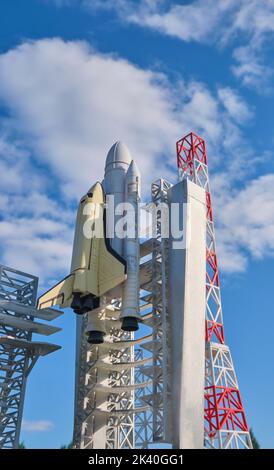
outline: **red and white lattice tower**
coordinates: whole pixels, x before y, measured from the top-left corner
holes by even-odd
[[[205,141],[192,132],[176,142],[179,179],[187,178],[204,189],[206,193],[207,214],[206,237],[206,297],[205,330],[206,361],[205,368],[205,447],[226,449],[231,448],[252,448],[252,445],[234,368],[229,348],[225,343],[218,264],[212,206],[212,201],[210,189]]]

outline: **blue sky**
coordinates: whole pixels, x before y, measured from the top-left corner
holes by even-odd
[[[128,145],[142,172],[144,197],[148,194],[150,181],[162,175],[176,181],[175,141],[192,129],[206,139],[217,231],[217,243],[220,261],[226,338],[231,350],[249,423],[263,447],[274,447],[273,421],[274,417],[273,341],[274,324],[272,295],[273,287],[274,219],[273,115],[274,97],[273,70],[274,5],[272,0],[225,0],[218,2],[211,0],[178,1],[152,0],[129,1],[121,0],[2,0],[0,7],[0,155],[1,184],[0,189],[0,238],[2,263],[39,275],[41,291],[69,271],[74,218],[78,199],[96,179],[102,179],[105,154],[115,140],[123,140]],[[73,315],[69,310],[55,323],[64,329],[54,338],[64,349],[46,358],[41,358],[29,378],[22,435],[27,447],[57,447],[71,440],[73,415],[74,347],[75,328]]]

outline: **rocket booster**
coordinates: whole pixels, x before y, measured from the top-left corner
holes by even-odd
[[[127,236],[124,241],[124,257],[127,263],[127,278],[123,285],[122,310],[121,316],[122,322],[122,329],[126,331],[134,331],[138,329],[139,311],[139,271],[140,257],[139,236],[138,229],[139,221],[138,204],[140,200],[140,185],[141,181],[140,177],[140,173],[135,162],[132,160],[126,176],[126,202],[130,204],[130,221]]]
[[[139,251],[139,233],[138,226],[139,222],[138,213],[138,204],[140,200],[140,192],[141,182],[140,173],[135,162],[132,158],[128,149],[122,142],[117,142],[111,147],[106,160],[104,183],[106,194],[114,196],[114,213],[115,236],[112,240],[112,246],[125,260],[127,264],[127,278],[123,285],[121,321],[122,319],[122,329],[126,331],[134,331],[138,329],[139,311],[139,260],[140,256]],[[117,210],[119,204],[128,203],[125,207],[127,209],[129,225],[126,237],[121,232],[122,226],[117,223],[121,214],[121,210]]]

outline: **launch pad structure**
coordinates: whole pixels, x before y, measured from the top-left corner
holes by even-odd
[[[140,245],[139,284],[140,331],[136,333],[121,330],[122,297],[116,298],[102,306],[101,317],[107,329],[103,344],[87,344],[85,337],[87,315],[78,318],[74,436],[73,440],[75,448],[101,449],[148,448],[154,444],[176,448],[208,448],[229,449],[252,448],[250,436],[229,347],[225,344],[220,284],[211,194],[210,190],[205,141],[192,132],[177,142],[177,163],[180,182],[174,186],[163,178],[151,183],[151,203],[170,206],[171,202],[187,203],[188,211],[184,216],[185,232],[190,244],[183,250],[171,249],[172,235],[165,239],[161,235],[162,215],[156,210],[156,235]],[[120,152],[120,159],[127,165],[127,161]]]
[[[58,317],[62,312],[53,308],[56,304],[62,307],[71,306],[76,314],[76,351],[73,447],[79,449],[149,449],[155,445],[176,448],[251,449],[252,445],[244,409],[229,347],[225,342],[219,271],[205,141],[192,132],[176,142],[179,181],[175,185],[161,177],[152,183],[150,200],[145,207],[147,213],[152,214],[153,235],[140,243],[137,217],[133,225],[133,234],[124,238],[116,237],[109,239],[106,235],[106,217],[93,208],[97,205],[102,206],[107,196],[113,196],[114,208],[127,202],[136,210],[140,201],[141,180],[139,171],[126,146],[118,141],[108,152],[103,183],[96,182],[81,199],[78,209],[70,274],[42,295],[35,308],[38,282],[37,277],[0,265],[0,448],[18,448],[27,378],[38,358],[56,351],[57,345],[33,340],[33,334],[52,335],[61,329],[47,323]],[[170,217],[174,205],[179,206],[179,219],[183,229],[182,245],[178,245]],[[90,220],[103,236],[89,239],[84,235],[84,226]],[[85,205],[91,207],[92,219],[85,209]]]

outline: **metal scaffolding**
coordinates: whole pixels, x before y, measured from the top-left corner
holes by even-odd
[[[78,318],[79,325],[78,332],[79,356],[77,364],[74,431],[74,436],[73,440],[75,448],[119,448],[135,448],[134,433],[134,334],[121,331],[120,314],[120,300],[116,299],[105,305],[102,309],[101,319],[105,322],[106,332],[105,343],[97,345],[91,345],[87,343],[85,334],[87,319],[87,315]]]
[[[11,448],[18,448],[27,380],[29,374],[40,356],[48,355],[61,347],[54,344],[32,341],[33,332],[48,336],[59,331],[61,329],[33,319],[36,318],[51,321],[63,313],[52,309],[46,309],[42,311],[36,310],[35,306],[38,283],[38,278],[29,274],[4,266],[0,265],[0,448],[4,449]]]
[[[136,399],[147,406],[146,410],[135,419],[139,426],[135,428],[137,447],[147,448],[154,443],[167,442],[169,434],[168,423],[169,423],[168,408],[170,378],[169,363],[170,354],[169,343],[168,292],[168,239],[162,238],[162,227],[165,222],[165,211],[167,203],[167,193],[171,185],[166,179],[160,179],[153,182],[151,188],[151,201],[145,209],[151,214],[152,228],[152,238],[141,244],[141,256],[144,261],[140,266],[140,308],[142,315],[142,320],[147,332],[140,338],[139,353],[145,362],[141,369],[135,371],[141,386],[136,392]]]

